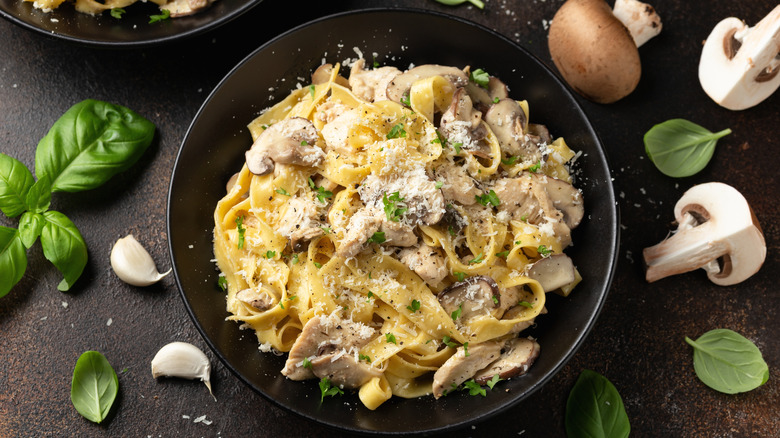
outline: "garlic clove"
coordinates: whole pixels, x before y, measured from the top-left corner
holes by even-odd
[[[113,246],[110,257],[111,265],[117,276],[126,283],[136,286],[148,286],[155,283],[170,273],[171,269],[164,273],[159,273],[151,256],[137,240],[136,240],[132,234],[118,240]]]
[[[179,377],[187,379],[194,379],[199,378],[206,385],[210,393],[214,398],[210,383],[210,362],[206,355],[197,347],[189,343],[183,342],[172,342],[162,347],[151,361],[152,376],[155,378],[162,376],[171,377]]]

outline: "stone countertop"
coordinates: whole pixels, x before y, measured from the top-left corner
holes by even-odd
[[[0,303],[0,437],[67,436],[212,436],[327,436],[334,431],[276,407],[232,375],[208,348],[188,315],[172,276],[149,288],[135,288],[122,283],[111,271],[108,255],[115,240],[131,232],[146,246],[162,271],[170,267],[166,228],[166,201],[174,160],[186,130],[208,93],[245,56],[275,35],[314,18],[360,7],[405,6],[439,11],[472,20],[502,33],[552,66],[546,43],[547,27],[562,0],[488,0],[484,11],[468,6],[448,7],[432,1],[349,1],[317,2],[315,6],[267,0],[240,18],[205,35],[161,47],[115,50],[80,46],[29,31],[0,19],[0,150],[32,167],[37,142],[70,106],[86,98],[111,101],[131,108],[157,124],[157,138],[138,163],[96,190],[73,194],[57,193],[51,208],[64,212],[79,226],[89,248],[89,264],[71,292],[58,292],[59,272],[45,260],[39,243],[29,249],[26,275]],[[644,72],[636,92],[615,104],[600,105],[578,98],[602,140],[610,160],[621,217],[621,241],[615,277],[606,302],[592,332],[572,359],[540,390],[510,410],[447,436],[563,436],[566,398],[581,370],[590,369],[605,375],[616,386],[624,401],[634,436],[774,437],[780,429],[780,294],[774,274],[780,271],[780,182],[776,174],[780,156],[780,92],[753,108],[736,113],[719,107],[706,96],[697,82],[697,67],[702,42],[719,20],[734,15],[753,25],[776,5],[769,0],[657,0],[654,5],[665,23],[662,34],[640,49]],[[723,181],[740,190],[750,203],[765,232],[768,257],[762,269],[750,279],[733,287],[714,286],[700,270],[649,284],[644,281],[642,249],[661,241],[673,227],[673,206],[684,191],[697,183]],[[716,328],[732,328],[757,344],[770,368],[769,383],[746,394],[726,395],[706,387],[694,374],[691,349],[684,341]],[[710,164],[696,176],[674,180],[661,174],[645,155],[642,137],[652,125],[681,116],[715,131],[729,127],[734,132],[720,141]],[[72,370],[80,353],[93,349],[104,353],[119,375],[120,393],[108,419],[98,426],[84,419],[72,407],[69,396]],[[177,379],[153,380],[148,363],[160,346],[179,339],[200,346],[212,360],[215,402],[201,384]],[[0,215],[0,226],[16,227],[19,221]]]

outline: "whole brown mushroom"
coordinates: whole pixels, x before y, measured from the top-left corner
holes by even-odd
[[[635,0],[616,0],[614,13],[603,0],[568,0],[557,12],[550,26],[548,40],[549,50],[554,63],[566,81],[573,89],[586,98],[597,103],[612,103],[630,94],[638,85],[641,74],[641,64],[637,47],[662,30],[660,20],[652,7]]]

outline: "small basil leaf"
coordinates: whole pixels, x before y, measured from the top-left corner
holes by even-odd
[[[38,144],[35,161],[35,171],[39,178],[46,173],[51,179],[53,192],[63,191],[73,192],[91,189],[99,186],[116,174],[127,169],[140,158],[153,139],[155,127],[151,122],[129,109],[121,106],[95,100],[85,100],[75,105],[56,121],[44,138]]]
[[[450,6],[454,6],[462,4],[468,2],[480,9],[484,9],[484,2],[480,0],[435,0],[442,4]]]
[[[41,234],[45,221],[44,217],[39,213],[35,213],[27,211],[21,216],[19,224],[19,229],[21,240],[26,248],[30,248]]]
[[[594,371],[583,370],[569,395],[566,408],[565,425],[568,438],[589,437],[587,438],[604,437],[614,438],[621,437],[628,437],[630,432],[630,423],[621,398],[617,390],[609,380]]]
[[[35,182],[28,192],[26,199],[27,210],[36,213],[42,213],[49,209],[51,202],[51,186],[49,177],[45,174]]]
[[[752,390],[762,385],[768,381],[769,375],[768,365],[764,360],[760,351],[752,342],[736,332],[726,329],[715,329],[704,334],[695,341],[686,336],[685,341],[694,348],[694,369],[699,379],[708,386],[723,393],[733,394]]]
[[[3,272],[0,276],[0,297],[5,296],[21,279],[27,267],[27,259],[24,245],[21,240],[19,232],[15,229],[0,226],[0,272]]]
[[[19,161],[5,154],[0,153],[0,210],[9,217],[14,217],[24,212],[27,208],[25,202],[27,194],[34,183],[33,175],[25,165]]]
[[[69,290],[82,273],[87,261],[87,246],[77,227],[64,215],[56,211],[48,211],[43,214],[45,221],[41,234],[41,240],[44,256],[65,276],[57,288],[61,291]]]
[[[644,136],[645,152],[658,169],[667,176],[676,177],[684,177],[694,175],[703,169],[709,162],[713,154],[718,139],[731,133],[731,129],[726,129],[717,133],[713,133],[701,126],[684,119],[672,119],[652,127]]]
[[[85,418],[96,423],[103,421],[107,416],[118,392],[118,376],[107,360],[101,353],[94,351],[86,351],[78,359],[73,372],[71,391],[71,401],[76,410]]]

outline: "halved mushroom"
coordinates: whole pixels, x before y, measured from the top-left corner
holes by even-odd
[[[749,27],[740,19],[733,17],[726,18],[716,25],[705,42],[699,65],[699,80],[705,92],[718,104],[731,110],[742,110],[756,105],[766,99],[780,87],[780,10],[780,4],[753,28]]]
[[[487,111],[490,106],[497,102],[497,101],[508,97],[508,88],[501,80],[491,75],[489,78],[487,89],[484,88],[473,81],[469,81],[465,87],[468,94],[471,98],[475,106],[481,111]]]
[[[502,380],[525,374],[539,355],[540,351],[540,346],[535,340],[528,338],[513,338],[506,342],[501,349],[500,357],[486,368],[481,370],[474,375],[475,382],[483,386],[497,374]]]
[[[598,103],[612,103],[630,94],[637,87],[641,74],[641,64],[637,48],[649,38],[658,34],[661,29],[661,23],[652,6],[633,0],[617,0],[615,14],[603,0],[567,0],[556,13],[550,25],[548,43],[551,56],[556,66],[568,84],[584,97]]]
[[[441,76],[447,80],[455,87],[464,87],[468,82],[468,75],[462,70],[455,67],[430,64],[425,64],[413,68],[405,72],[394,77],[392,81],[388,84],[386,94],[388,99],[396,102],[400,102],[403,96],[408,93],[413,83],[419,80],[434,76]]]
[[[391,66],[386,66],[369,70],[364,69],[365,60],[361,58],[353,64],[349,78],[349,85],[353,93],[359,97],[370,102],[374,102],[388,99],[387,93],[388,85],[402,72],[395,67]]]
[[[282,374],[293,380],[303,380],[316,377],[330,379],[333,384],[353,388],[361,385],[372,378],[381,374],[379,370],[364,362],[358,360],[356,352],[376,335],[375,330],[366,325],[332,314],[328,316],[316,315],[307,322],[291,349]],[[308,359],[310,366],[304,367],[304,359]]]
[[[333,65],[328,63],[319,66],[312,74],[312,84],[318,84],[327,83],[331,78],[333,71]],[[338,75],[334,81],[338,84],[347,87],[349,84],[347,80],[343,77]]]
[[[273,171],[275,163],[290,164],[312,167],[320,164],[325,159],[325,153],[316,144],[319,137],[316,129],[310,120],[300,117],[293,117],[275,123],[263,131],[257,138],[250,149],[246,153],[246,163],[250,171],[257,175],[264,175]]]
[[[502,150],[508,152],[511,156],[522,157],[522,161],[527,161],[535,163],[542,159],[542,154],[538,146],[526,138],[526,133],[523,127],[527,124],[527,119],[525,113],[518,103],[514,99],[506,98],[500,100],[489,108],[485,114],[484,119],[495,135],[500,145]]]
[[[486,154],[482,140],[487,136],[487,130],[482,122],[482,113],[474,108],[471,99],[463,88],[458,88],[454,94],[450,106],[441,118],[439,130],[450,144],[458,143],[464,151],[481,156]]]
[[[545,180],[545,190],[552,201],[555,208],[559,210],[563,215],[563,220],[570,229],[576,228],[580,223],[584,216],[584,205],[581,191],[572,185],[562,180],[548,176]]]
[[[444,310],[450,315],[455,314],[457,323],[465,325],[473,318],[492,313],[500,309],[500,292],[497,283],[489,276],[474,276],[467,278],[463,281],[454,283],[440,292],[437,297]]]
[[[576,272],[572,259],[565,254],[561,253],[542,258],[527,267],[527,276],[539,282],[545,292],[549,292],[558,289],[575,281],[576,279]]]
[[[744,281],[759,270],[766,257],[766,244],[758,221],[746,200],[737,190],[726,184],[713,182],[694,186],[684,193],[674,208],[675,218],[679,225],[676,234],[654,246],[644,249],[643,254],[647,267],[646,280],[652,282],[670,276],[703,268],[712,282],[719,285],[731,285]]]
[[[484,368],[497,359],[500,355],[502,343],[494,341],[489,341],[468,347],[468,355],[466,355],[466,349],[462,346],[458,347],[456,353],[452,356],[434,373],[432,389],[434,397],[438,399],[448,391],[458,386],[462,383],[474,376],[476,372]]]

